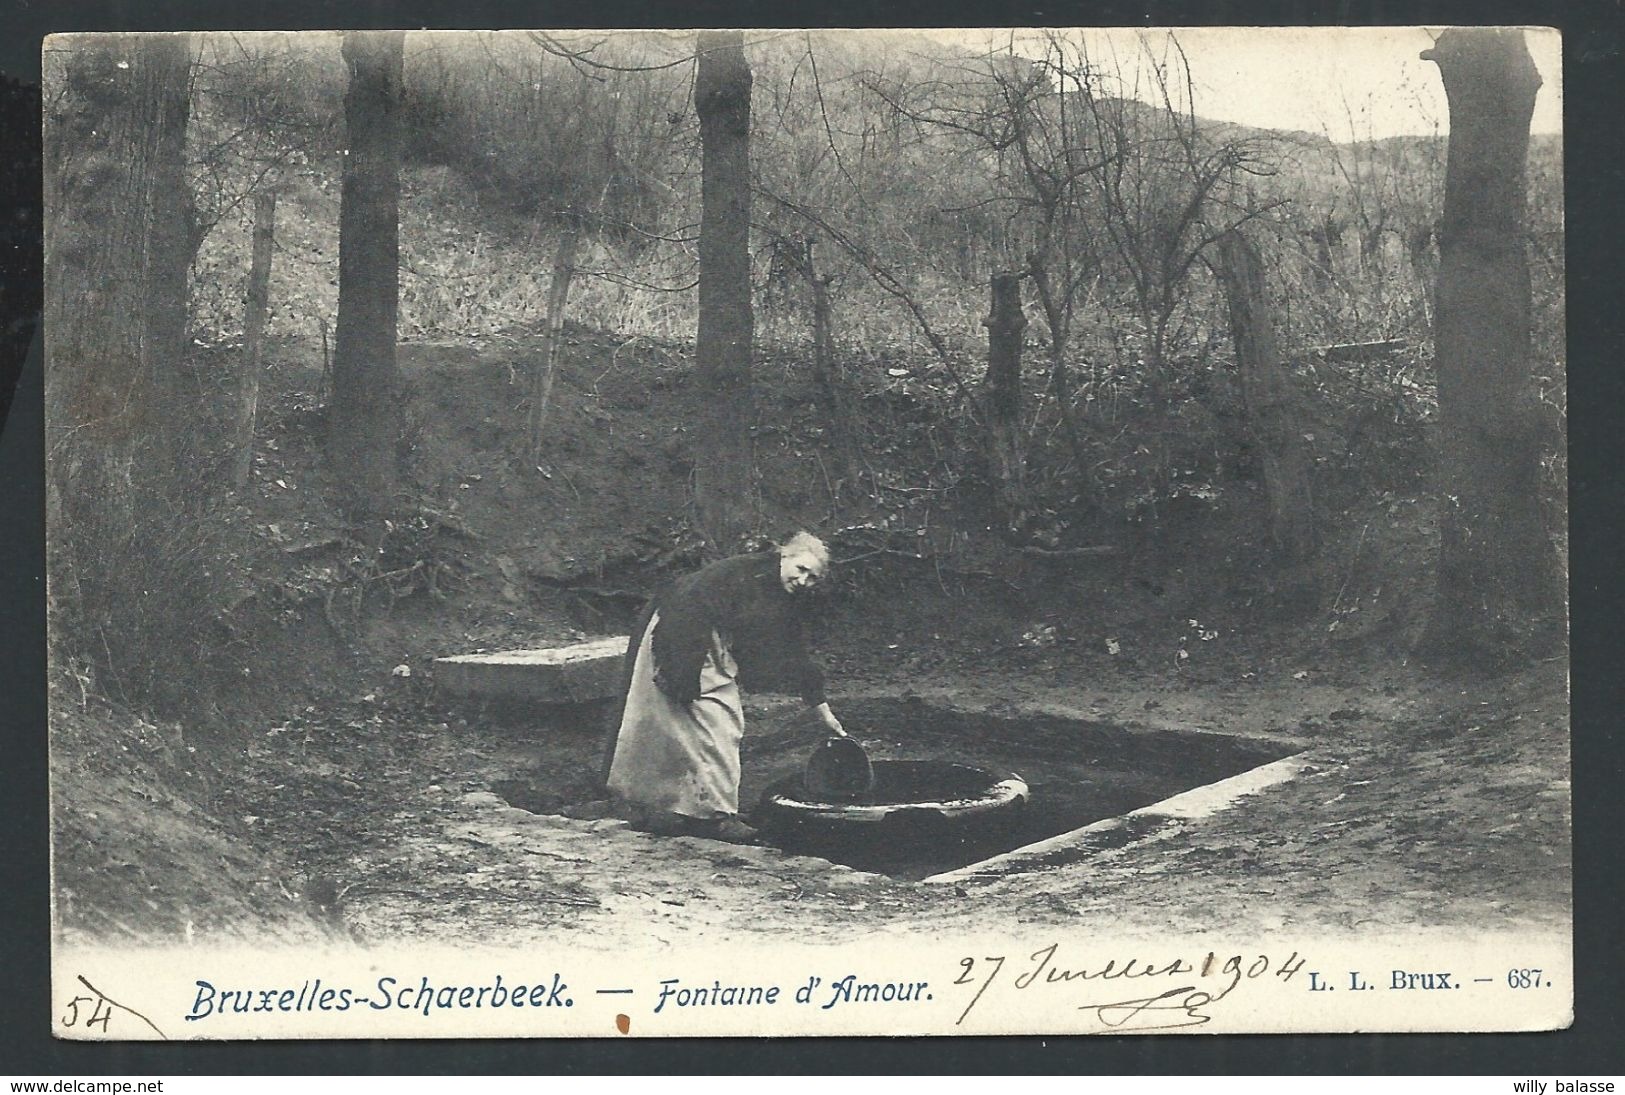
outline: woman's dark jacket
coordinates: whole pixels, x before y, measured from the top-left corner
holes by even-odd
[[[740,685],[747,691],[797,694],[811,707],[825,702],[825,678],[820,666],[810,658],[805,638],[805,602],[782,587],[777,550],[726,558],[680,579],[656,595],[650,610],[660,615],[651,640],[657,684],[672,699],[690,703],[700,695],[700,675],[713,631],[718,632],[738,665]],[[634,660],[641,627],[627,656]]]

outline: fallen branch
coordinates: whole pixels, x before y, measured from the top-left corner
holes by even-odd
[[[565,591],[580,596],[586,596],[606,601],[641,605],[649,599],[649,593],[634,590],[576,584],[568,579],[553,579],[539,577],[535,579],[540,584]]]
[[[347,539],[336,534],[322,538],[303,541],[281,547],[283,553],[296,558],[317,553],[344,545]]]
[[[1108,556],[1118,554],[1120,549],[1115,545],[1098,545],[1059,549],[1048,549],[1033,545],[1021,546],[1022,553],[1042,558],[1051,558],[1055,559]]]
[[[465,525],[461,518],[454,514],[444,512],[425,506],[418,510],[422,516],[432,520],[435,526],[461,537],[474,541],[479,541],[481,537]]]
[[[890,548],[882,547],[858,555],[841,558],[833,560],[834,565],[841,566],[879,555],[889,555],[918,561],[922,561],[929,557],[918,552],[908,552]],[[935,559],[935,555],[929,558]]]
[[[1364,361],[1389,354],[1403,351],[1408,344],[1402,339],[1369,342],[1341,344],[1318,348],[1313,352],[1328,362],[1343,363]]]

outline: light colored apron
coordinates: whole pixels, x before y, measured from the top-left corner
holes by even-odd
[[[665,695],[655,683],[651,638],[659,618],[657,613],[641,637],[607,783],[609,790],[626,801],[648,809],[704,819],[737,814],[740,773],[740,742],[745,728],[735,660],[714,632],[700,675],[700,696],[692,703],[681,703]]]

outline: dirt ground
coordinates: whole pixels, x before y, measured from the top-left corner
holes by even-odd
[[[1096,681],[1085,689],[1044,674],[1006,679],[997,686],[946,677],[911,682],[917,696],[964,711],[1041,712],[1149,730],[1202,727],[1252,735],[1298,751],[1304,774],[1212,816],[1064,870],[949,886],[905,882],[770,848],[644,835],[615,820],[575,820],[517,809],[492,790],[519,773],[583,798],[598,742],[587,727],[520,727],[420,719],[421,698],[407,693],[358,701],[348,711],[266,728],[241,756],[243,779],[212,790],[225,834],[195,816],[180,796],[156,801],[141,789],[162,781],[68,776],[74,795],[59,809],[59,840],[97,849],[95,861],[66,869],[59,913],[66,930],[152,938],[255,935],[508,944],[564,931],[581,945],[612,944],[628,934],[669,944],[715,932],[831,938],[881,931],[1061,923],[1080,930],[1377,933],[1412,927],[1549,928],[1567,921],[1570,904],[1566,687],[1557,663],[1466,688],[1399,674],[1380,679],[1295,680],[1292,671],[1241,683]],[[773,765],[795,764],[813,741],[786,704],[753,704],[752,719],[771,748],[747,753],[754,783]],[[281,850],[285,873],[273,875],[234,848],[234,829]],[[72,766],[82,742],[59,741],[59,772]],[[839,707],[861,709],[866,692],[836,692]]]
[[[432,504],[413,548],[432,582],[350,596],[340,526],[328,505],[307,367],[276,371],[253,501],[241,518],[246,554],[237,643],[192,713],[163,719],[137,714],[72,665],[52,682],[56,924],[62,938],[99,941],[404,940],[507,944],[563,933],[582,946],[610,946],[627,937],[670,944],[711,935],[849,939],[868,933],[1060,924],[1083,931],[1375,934],[1418,927],[1549,928],[1568,924],[1571,895],[1567,661],[1533,662],[1491,675],[1432,674],[1408,660],[1406,640],[1425,608],[1431,533],[1419,495],[1386,491],[1343,513],[1324,553],[1320,603],[1294,617],[1281,608],[1288,581],[1245,571],[1249,514],[1194,514],[1203,537],[1055,571],[973,576],[986,562],[972,556],[959,574],[900,556],[889,569],[851,568],[819,632],[835,708],[881,756],[950,755],[1009,766],[1036,751],[1051,791],[1087,767],[1086,736],[1074,752],[1062,719],[1138,733],[1195,731],[1251,738],[1269,755],[1299,757],[1298,778],[1075,865],[994,879],[924,885],[767,848],[642,834],[613,819],[576,820],[556,812],[592,797],[600,719],[545,713],[508,717],[451,707],[432,688],[435,655],[554,643],[622,630],[651,584],[689,563],[665,553],[682,544],[684,369],[677,350],[614,344],[585,334],[567,345],[557,399],[559,461],[527,470],[500,439],[518,435],[517,346],[403,349],[416,406],[415,480]],[[822,475],[787,478],[817,451],[817,416],[795,394],[757,443],[779,520],[818,523],[830,501]],[[799,762],[817,739],[787,700],[751,698],[743,802]],[[950,541],[955,516],[930,507],[937,488],[923,478],[841,518],[918,529],[921,548]],[[908,736],[864,714],[908,699],[959,715],[957,732]],[[975,717],[1048,727],[1031,740],[991,740]],[[925,447],[887,454],[901,466],[930,464]]]

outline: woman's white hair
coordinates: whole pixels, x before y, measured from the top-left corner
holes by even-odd
[[[819,563],[821,568],[828,569],[830,562],[830,553],[823,541],[805,530],[800,530],[779,545],[779,551],[781,555],[804,553],[812,555]]]

